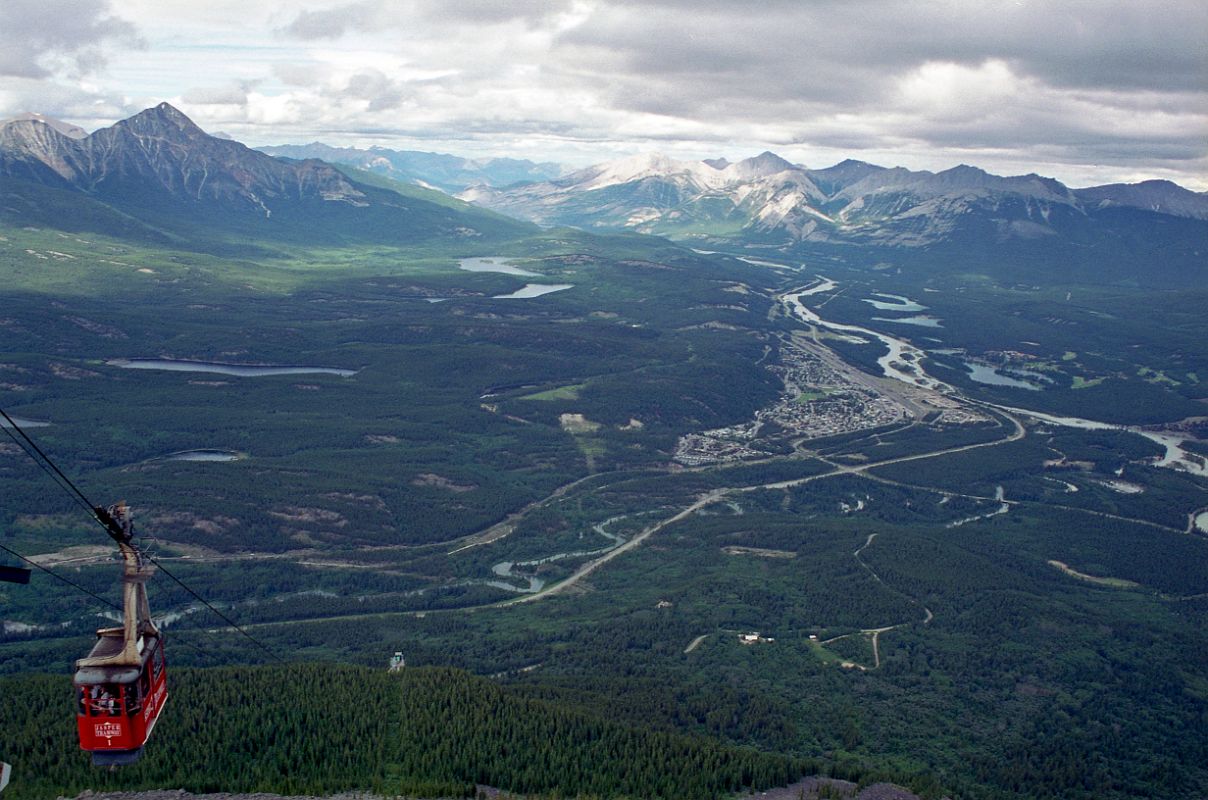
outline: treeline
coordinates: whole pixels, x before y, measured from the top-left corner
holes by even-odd
[[[518,697],[483,679],[451,669],[409,669],[397,674],[354,667],[310,664],[172,671],[170,703],[140,763],[117,771],[96,770],[76,745],[70,684],[65,676],[19,676],[1,680],[5,719],[0,727],[0,751],[15,769],[7,800],[72,796],[84,790],[109,791],[178,787],[193,792],[261,792],[321,795],[355,788],[390,794],[470,795],[476,782],[515,792],[575,795],[701,798],[788,784],[819,764],[698,738],[619,725],[545,701]]]

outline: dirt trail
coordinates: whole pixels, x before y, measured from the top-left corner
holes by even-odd
[[[899,623],[892,625],[873,628],[861,629],[857,634],[870,637],[874,658],[874,663],[871,669],[879,669],[881,664],[879,650],[879,635],[903,627],[911,623]],[[864,569],[879,583],[888,586],[877,572],[861,558],[862,552],[870,546],[879,534],[871,533],[860,547],[851,554]],[[933,612],[916,598],[897,592],[908,599],[911,604],[919,606],[924,612],[923,625],[928,625],[934,618]],[[838,636],[818,642],[819,645],[824,645],[857,635],[855,632]],[[848,668],[855,668],[866,671],[870,668],[851,661],[845,661],[842,665]]]
[[[877,479],[865,474],[868,470],[887,465],[1002,444],[1022,438],[1026,432],[1021,423],[1008,415],[1002,414],[1014,423],[1015,429],[1004,439],[944,449],[927,453],[900,457],[854,466],[830,464],[832,471],[790,480],[745,486],[717,488],[700,496],[692,503],[670,517],[648,527],[627,542],[584,564],[569,577],[532,594],[499,602],[423,612],[410,611],[344,615],[308,620],[293,620],[249,625],[243,627],[261,627],[319,622],[342,621],[400,615],[413,616],[434,613],[471,612],[488,608],[506,607],[535,602],[565,591],[614,558],[637,547],[655,533],[690,516],[697,511],[732,494],[772,489],[787,489],[843,474],[854,474]],[[472,547],[493,542],[509,534],[517,521],[530,511],[559,496],[585,481],[597,476],[586,476],[561,487],[547,498],[532,503],[485,531],[462,540],[471,539],[467,544],[450,551],[450,555]],[[924,607],[926,625],[934,618],[932,612]],[[877,580],[882,580],[873,572]]]
[[[880,634],[903,626],[900,624],[898,625],[888,626],[880,628],[863,630],[862,633],[871,635],[871,640],[874,656],[874,664],[873,669],[879,669],[880,665],[879,648],[878,638]]]

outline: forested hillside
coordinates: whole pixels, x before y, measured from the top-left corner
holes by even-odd
[[[19,676],[0,680],[5,716],[0,728],[0,752],[13,765],[14,777],[5,800],[73,796],[86,789],[113,791],[176,787],[195,792],[268,792],[284,794],[322,794],[351,789],[424,796],[472,796],[477,783],[523,793],[696,799],[786,784],[817,768],[818,764],[684,736],[638,730],[509,693],[486,680],[452,669],[408,669],[398,674],[338,665],[310,665],[173,671],[169,706],[140,764],[117,771],[96,770],[75,744],[70,685],[64,676]]]

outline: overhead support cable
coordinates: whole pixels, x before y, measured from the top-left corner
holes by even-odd
[[[0,415],[8,424],[3,428],[9,436],[73,501],[87,512],[90,518],[99,524],[109,536],[120,544],[136,548],[145,558],[233,629],[245,637],[272,659],[285,664],[283,659],[254,637],[154,558],[131,543],[132,533],[120,525],[105,507],[93,504],[79,488],[4,410],[0,408]],[[83,587],[1,545],[0,547],[27,562],[118,610],[116,606]]]

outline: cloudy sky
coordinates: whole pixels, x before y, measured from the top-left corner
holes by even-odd
[[[683,158],[746,157],[766,149],[815,168],[847,158],[936,170],[967,162],[1004,174],[1036,171],[1078,186],[1165,176],[1197,190],[1208,190],[1208,2],[1197,0],[535,0],[0,0],[0,119],[31,109],[95,129],[167,99],[208,130],[225,132],[252,145],[310,142],[432,150],[468,155],[505,155],[581,165],[650,150]]]

